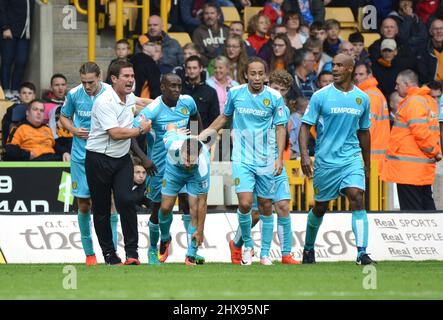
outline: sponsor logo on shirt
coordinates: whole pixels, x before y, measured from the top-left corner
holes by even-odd
[[[267,113],[267,111],[254,109],[239,107],[241,108],[237,108],[236,111],[241,114],[248,114],[256,116],[260,116],[262,117],[266,115]]]
[[[91,117],[91,111],[78,110],[77,112],[79,116],[86,117]]]
[[[361,114],[361,110],[353,108],[345,107],[333,107],[335,108],[331,108],[331,114],[341,114],[345,113],[355,115],[359,115]]]

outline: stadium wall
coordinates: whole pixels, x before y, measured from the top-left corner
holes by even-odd
[[[0,250],[3,254],[3,261],[7,263],[84,263],[84,257],[76,215],[68,214],[10,214],[0,213]],[[443,260],[443,212],[431,213],[390,213],[378,212],[368,214],[370,235],[368,251],[373,259],[377,261],[389,260],[398,261]],[[355,241],[351,226],[351,213],[329,213],[325,217],[317,238],[316,249],[317,261],[354,261],[356,257]],[[236,213],[209,214],[206,219],[205,228],[205,241],[199,253],[205,257],[207,262],[230,262],[230,254],[228,242],[233,236],[238,224]],[[173,238],[168,262],[184,262],[186,250],[186,236],[180,216],[175,214],[171,230]],[[293,250],[297,259],[301,259],[301,254],[304,243],[307,213],[291,214],[293,231]],[[148,215],[138,215],[140,261],[147,264],[148,230]],[[278,260],[281,256],[277,232],[274,232],[270,258]],[[259,226],[255,226],[252,233],[256,252],[259,253],[260,239]],[[104,261],[94,233],[94,245],[99,263]],[[119,224],[119,238],[118,253],[124,257],[123,243],[121,229]]]

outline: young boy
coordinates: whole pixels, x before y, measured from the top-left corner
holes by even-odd
[[[139,157],[133,157],[134,175],[134,185],[132,189],[133,198],[136,205],[136,211],[143,213],[148,213],[148,209],[150,205],[150,201],[146,196],[146,183],[147,173],[145,168],[143,167],[142,162]]]
[[[330,19],[325,22],[327,37],[324,43],[324,52],[330,56],[333,57],[338,53],[339,47],[342,41],[339,37],[340,31],[340,24],[337,20],[333,19]]]
[[[362,63],[370,63],[369,55],[364,46],[364,39],[363,35],[359,32],[358,31],[349,35],[349,39],[348,37],[349,42],[351,42],[354,47],[354,49],[356,57],[356,65]]]
[[[113,62],[114,62],[121,59],[124,60],[128,59],[128,58],[130,54],[130,45],[127,39],[121,39],[116,42],[115,46],[115,50],[116,58],[111,61],[109,65],[106,80],[105,82],[112,85],[109,73],[109,68]]]

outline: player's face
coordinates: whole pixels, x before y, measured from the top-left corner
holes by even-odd
[[[258,93],[259,92],[263,89],[264,82],[266,78],[265,66],[260,62],[253,62],[248,65],[247,70],[248,88],[249,86],[250,91]]]
[[[202,71],[202,68],[197,61],[190,61],[186,63],[186,74],[191,81],[195,80],[199,78]]]
[[[67,84],[64,78],[54,78],[51,84],[51,89],[57,99],[64,99],[65,96],[67,91]]]
[[[123,59],[127,57],[129,54],[129,47],[127,44],[121,43],[117,45],[115,51],[116,55],[119,59]]]
[[[341,85],[347,82],[351,82],[352,68],[353,70],[352,63],[349,62],[349,57],[343,54],[339,54],[334,57],[332,65],[332,70],[334,82],[338,85]]]
[[[44,115],[44,108],[45,110],[43,103],[38,102],[34,102],[31,106],[26,112],[26,116],[28,121],[35,126],[39,126],[43,123]]]
[[[94,73],[87,73],[85,74],[80,74],[81,81],[84,88],[86,92],[89,96],[95,96],[98,92],[100,89],[100,78]]]
[[[365,66],[361,65],[355,69],[354,76],[354,81],[357,85],[363,82],[369,78],[369,74],[368,74]]]
[[[114,90],[120,95],[127,95],[131,93],[133,88],[134,82],[135,81],[133,68],[131,67],[126,67],[128,68],[123,68],[121,69],[118,77],[112,76],[111,77],[113,85]]]
[[[138,185],[140,185],[144,183],[146,179],[146,171],[143,166],[135,165],[134,168],[134,183]]]
[[[283,98],[284,97],[285,97],[289,90],[289,88],[277,83],[270,83],[270,87],[278,91],[279,91]]]
[[[182,82],[180,77],[176,76],[172,77],[171,75],[165,82],[161,84],[161,89],[163,96],[164,96],[168,99],[173,101],[177,101],[179,99],[182,89]]]
[[[31,101],[35,99],[35,92],[29,88],[23,87],[20,91],[20,101],[23,103],[29,104]]]

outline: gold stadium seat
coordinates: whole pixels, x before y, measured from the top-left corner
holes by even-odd
[[[342,28],[344,29],[340,29],[340,32],[339,37],[344,40],[348,41],[349,35],[357,31],[356,29],[352,28]]]
[[[335,19],[340,22],[341,29],[342,28],[354,28],[358,29],[358,23],[356,22],[352,12],[350,8],[348,7],[325,7],[325,20],[331,19]]]
[[[178,41],[181,47],[182,47],[186,44],[192,42],[192,41],[188,33],[184,32],[169,32],[168,35],[172,38]]]
[[[365,48],[367,48],[377,40],[381,38],[380,34],[376,33],[362,33],[362,34],[364,38],[364,44]]]
[[[302,189],[305,183],[305,178],[301,170],[301,164],[300,160],[288,160],[284,162],[288,178],[289,188],[290,186],[291,200],[289,206],[290,210],[293,210],[295,203],[297,206],[297,210],[300,211],[302,210],[302,203],[301,199]]]
[[[248,23],[252,16],[253,16],[263,10],[263,7],[245,7],[244,10],[244,14],[243,18],[245,31],[247,30]]]
[[[236,8],[237,7],[221,7],[222,13],[223,11],[224,23],[229,26],[233,21],[240,21],[240,16]]]

